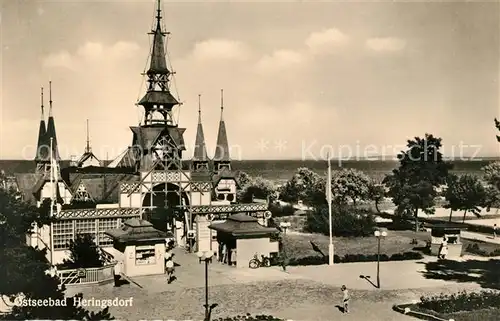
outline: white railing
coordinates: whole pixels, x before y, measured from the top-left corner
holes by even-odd
[[[114,279],[114,274],[113,270],[116,263],[111,263],[113,264],[108,264],[102,267],[91,268],[83,269],[85,268],[77,269],[58,270],[57,275],[60,280],[60,284],[65,286],[72,285],[99,284],[103,283],[108,282]]]

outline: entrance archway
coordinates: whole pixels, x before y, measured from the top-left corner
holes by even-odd
[[[188,196],[185,192],[181,192],[180,198],[178,194],[179,189],[178,185],[170,183],[162,183],[153,187],[153,193],[149,192],[144,195],[142,206],[144,209],[144,215],[145,219],[151,222],[155,228],[164,231],[173,231],[174,218],[178,220],[184,221],[184,213],[179,208],[181,198],[185,205],[189,205],[190,201]],[[168,189],[164,189],[166,185]]]

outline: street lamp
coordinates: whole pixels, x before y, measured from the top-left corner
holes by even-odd
[[[380,288],[380,256],[381,238],[387,237],[387,232],[385,231],[376,230],[374,233],[375,237],[376,237],[378,242],[377,261],[377,288]]]
[[[210,319],[211,310],[217,306],[217,304],[213,304],[209,307],[208,300],[208,264],[212,262],[213,252],[211,251],[201,251],[196,253],[199,259],[199,262],[204,261],[205,263],[205,306],[204,304],[205,311],[205,316],[204,321],[209,321]]]

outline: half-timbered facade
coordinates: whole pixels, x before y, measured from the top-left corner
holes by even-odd
[[[165,41],[166,34],[163,30],[160,4],[158,0],[156,24],[151,33],[153,38],[149,67],[146,72],[147,84],[146,92],[138,104],[143,114],[143,123],[131,127],[132,137],[131,146],[107,167],[82,165],[59,169],[59,157],[53,117],[51,108],[47,130],[42,119],[38,143],[40,152],[36,155],[37,172],[17,175],[17,185],[25,199],[41,205],[45,197],[51,201],[51,214],[57,221],[36,231],[28,239],[29,244],[47,248],[50,261],[55,264],[67,258],[69,244],[79,233],[93,234],[96,244],[104,248],[112,246],[112,240],[104,233],[109,230],[118,229],[124,221],[133,218],[147,219],[158,216],[162,209],[169,214],[154,228],[173,231],[179,246],[189,246],[190,250],[200,251],[217,250],[216,231],[207,228],[214,221],[223,221],[231,214],[244,213],[258,218],[261,224],[266,225],[270,215],[267,204],[238,204],[235,199],[238,186],[235,174],[232,170],[230,154],[225,124],[222,116],[223,104],[221,91],[221,114],[216,151],[213,160],[208,159],[201,120],[201,106],[199,106],[199,119],[192,165],[189,169],[183,160],[185,128],[180,127],[173,115],[175,109],[181,106],[170,90],[170,78],[173,74],[166,58]],[[86,154],[92,153],[87,139]]]

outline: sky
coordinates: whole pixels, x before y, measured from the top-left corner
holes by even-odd
[[[220,89],[224,88],[224,117],[233,159],[294,159],[355,158],[397,154],[410,138],[430,133],[443,139],[443,152],[447,157],[500,156],[493,119],[499,116],[499,3],[417,2],[366,2],[254,1],[241,2],[187,1],[162,1],[165,27],[171,34],[168,42],[169,62],[176,72],[171,89],[183,104],[176,112],[180,127],[187,128],[184,138],[188,149],[183,157],[190,158],[194,144],[200,93],[203,124],[209,155],[214,152],[220,114]],[[94,153],[101,159],[112,159],[132,143],[130,127],[140,124],[142,110],[134,104],[146,93],[142,74],[147,63],[155,4],[154,0],[118,1],[5,1],[1,2],[1,97],[0,159],[33,159],[37,139],[40,114],[40,86],[45,87],[45,105],[48,106],[48,81],[52,81],[53,112],[61,157],[66,159],[83,153],[86,141],[86,119],[89,119],[91,142]]]

